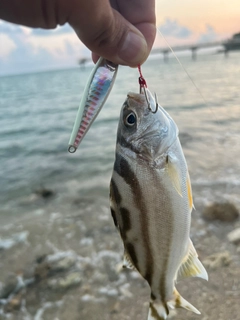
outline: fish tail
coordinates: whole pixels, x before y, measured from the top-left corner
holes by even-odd
[[[173,300],[168,302],[168,306],[173,309],[174,308],[183,308],[191,311],[197,314],[201,314],[195,307],[182,297],[176,289],[175,287],[173,295],[175,295],[174,296]]]
[[[155,301],[151,301],[149,305],[149,311],[147,320],[163,320],[167,319],[168,313],[169,315],[169,310],[167,304],[164,303],[158,300],[153,300]]]

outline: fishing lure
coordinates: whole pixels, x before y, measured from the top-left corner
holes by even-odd
[[[68,152],[73,153],[77,150],[80,143],[93,123],[99,113],[105,102],[112,88],[117,75],[118,65],[115,64],[103,58],[100,58],[91,73],[83,93],[74,125],[71,136],[69,142]]]

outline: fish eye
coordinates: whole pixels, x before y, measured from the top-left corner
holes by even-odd
[[[132,111],[125,119],[125,125],[129,126],[133,126],[135,124],[136,120],[136,116]]]

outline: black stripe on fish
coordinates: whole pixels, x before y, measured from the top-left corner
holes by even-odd
[[[119,143],[122,147],[127,148],[137,153],[138,153],[138,150],[135,148],[134,148],[133,144],[129,143],[123,136],[117,138],[117,143]]]
[[[124,179],[126,183],[130,186],[134,200],[135,205],[142,214],[140,216],[141,221],[140,222],[142,235],[144,240],[143,242],[145,247],[146,265],[146,273],[142,275],[148,282],[151,287],[153,272],[153,258],[152,253],[150,249],[150,240],[148,232],[148,220],[146,215],[147,209],[144,202],[144,196],[142,192],[141,187],[138,181],[137,177],[131,168],[127,160],[117,153],[114,166],[114,170]],[[139,270],[137,266],[135,267]],[[131,255],[129,251],[130,257]]]
[[[151,291],[151,300],[154,300],[152,301],[156,300],[156,298],[155,293],[154,295]]]
[[[111,179],[110,188],[110,198],[113,199],[115,203],[116,203],[119,207],[122,199],[122,198],[120,194],[116,184],[113,179]]]
[[[121,235],[123,240],[127,240],[127,239],[126,235],[127,231],[131,230],[131,218],[129,210],[128,210],[125,208],[120,208],[120,213],[122,222],[122,226]]]
[[[118,230],[119,228],[119,226],[116,218],[116,214],[112,207],[109,209],[111,209],[111,213],[114,223],[115,226]]]

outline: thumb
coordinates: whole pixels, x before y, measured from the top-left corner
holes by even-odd
[[[82,42],[93,52],[97,55],[101,56],[117,64],[122,64],[134,67],[144,62],[147,58],[151,49],[151,45],[149,46],[145,38],[141,32],[129,22],[118,12],[111,7],[108,0],[88,0],[86,1],[75,2],[77,3],[81,3],[78,10],[76,5],[70,16],[68,21],[75,31]],[[155,26],[151,25],[153,32],[155,36]]]

